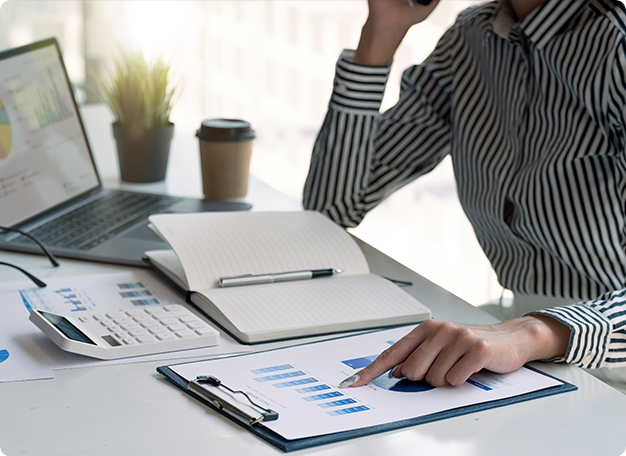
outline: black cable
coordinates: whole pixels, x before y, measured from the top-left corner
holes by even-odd
[[[0,230],[6,230],[4,231],[14,232],[25,236],[29,238],[35,242],[43,251],[46,256],[47,256],[54,267],[58,267],[60,265],[58,261],[54,255],[49,251],[47,247],[42,243],[34,236],[28,233],[21,230],[2,226],[0,226]]]

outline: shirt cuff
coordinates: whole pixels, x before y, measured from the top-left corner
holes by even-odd
[[[564,361],[581,367],[594,369],[602,366],[607,356],[612,324],[605,316],[588,305],[580,303],[566,306],[547,309],[530,313],[527,315],[547,315],[570,327],[571,333],[567,352],[564,358],[555,359],[554,361]]]
[[[354,51],[345,49],[337,62],[333,93],[331,99],[331,106],[333,107],[379,112],[390,70],[391,64],[384,66],[371,66],[353,63]]]

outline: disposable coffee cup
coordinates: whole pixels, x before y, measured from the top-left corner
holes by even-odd
[[[248,187],[250,163],[255,133],[248,121],[235,119],[208,119],[203,121],[196,134],[200,141],[200,151],[204,199],[213,200],[219,200],[244,197],[248,191]]]

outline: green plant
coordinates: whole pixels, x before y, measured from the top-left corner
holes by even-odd
[[[170,64],[166,62],[160,56],[149,62],[140,51],[119,51],[120,55],[115,58],[113,70],[108,70],[108,82],[104,81],[98,74],[92,71],[102,101],[108,104],[120,125],[124,128],[133,129],[157,129],[166,127],[171,124],[169,118],[173,104],[173,95],[179,91],[180,85],[171,86],[170,77]]]

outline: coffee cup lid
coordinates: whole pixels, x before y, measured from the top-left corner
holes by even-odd
[[[224,142],[234,141],[238,142],[249,141],[255,139],[255,131],[251,129],[250,123],[246,121],[237,119],[226,119],[218,118],[204,120],[201,124],[201,128],[197,130],[196,135],[202,140]]]

